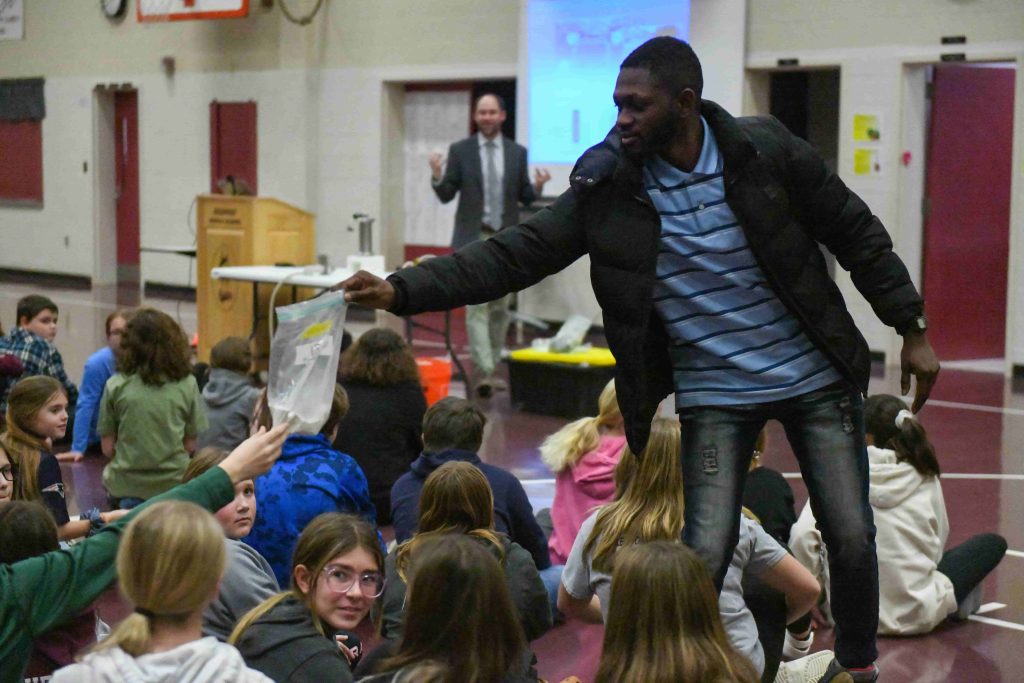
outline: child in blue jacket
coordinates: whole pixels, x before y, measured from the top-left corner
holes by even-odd
[[[281,456],[268,473],[256,481],[256,502],[260,513],[250,535],[244,540],[268,561],[281,586],[290,586],[292,555],[297,538],[308,523],[319,514],[326,512],[338,512],[358,515],[376,526],[376,511],[369,494],[367,479],[355,459],[331,448],[339,424],[350,407],[344,389],[336,385],[330,414],[319,435],[293,434],[285,440]],[[257,424],[263,426],[271,421],[263,394],[258,407]]]

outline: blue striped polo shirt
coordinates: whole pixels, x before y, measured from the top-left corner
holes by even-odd
[[[703,117],[704,143],[694,171],[685,173],[659,157],[652,157],[644,167],[644,186],[661,218],[661,236],[653,294],[654,304],[668,331],[677,408],[710,405],[732,405],[769,402],[797,396],[841,380],[841,376],[801,329],[801,325],[772,291],[754,257],[741,226],[724,198],[723,161],[712,132]]]

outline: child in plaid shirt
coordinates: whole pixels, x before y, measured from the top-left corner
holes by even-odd
[[[57,331],[59,308],[50,298],[39,295],[29,295],[19,301],[17,307],[18,326],[0,340],[0,355],[9,354],[20,359],[24,367],[21,377],[44,375],[54,377],[64,386],[68,401],[69,422],[72,420],[78,394],[77,386],[67,377],[60,353],[53,344]],[[7,394],[12,382],[8,385],[0,384],[0,413],[6,412]]]

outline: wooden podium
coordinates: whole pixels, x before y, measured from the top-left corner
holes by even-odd
[[[265,368],[269,354],[269,341],[267,331],[267,308],[273,285],[254,286],[246,282],[212,279],[210,273],[214,267],[276,264],[305,265],[316,263],[315,215],[273,198],[220,195],[200,195],[197,199],[197,269],[198,359],[208,363],[212,346],[227,336],[254,337],[254,356],[258,368]],[[282,289],[275,301],[279,306],[313,295],[304,290],[294,296],[291,287]]]

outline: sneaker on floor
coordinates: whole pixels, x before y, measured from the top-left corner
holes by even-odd
[[[805,657],[810,653],[814,638],[814,633],[810,632],[806,640],[802,640],[796,637],[787,630],[785,636],[782,654],[783,660],[787,661],[796,660],[800,658]]]
[[[871,683],[878,680],[879,676],[879,667],[874,663],[869,670],[850,670],[842,666],[834,657],[829,664],[824,674],[820,679],[820,683],[864,683]]]
[[[979,583],[964,599],[958,606],[956,611],[950,617],[951,621],[960,622],[965,621],[972,614],[978,611],[982,603],[982,585]]]
[[[825,650],[780,664],[774,683],[816,683],[821,680],[828,669],[830,662],[834,660],[833,651]],[[834,683],[849,683],[853,680],[848,674],[844,674],[846,678],[833,678]]]

